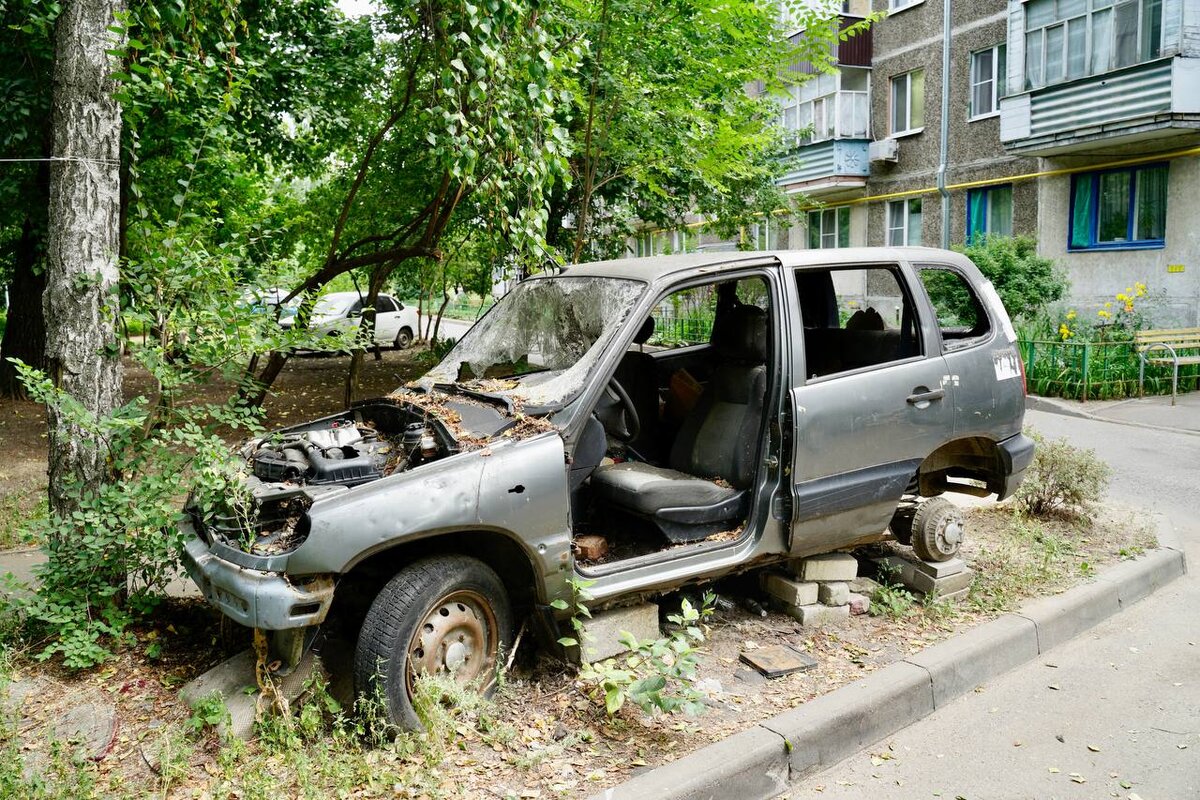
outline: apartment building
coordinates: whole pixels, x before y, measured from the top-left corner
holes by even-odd
[[[1200,0],[850,0],[842,5],[844,26],[873,12],[881,16],[868,33],[836,44],[837,68],[833,74],[813,74],[780,100],[780,123],[794,134],[795,148],[780,187],[800,200],[798,217],[764,219],[739,241],[722,241],[694,230],[646,235],[638,243],[638,254],[699,249],[828,248],[867,245],[958,245],[984,233],[1036,235],[1040,252],[1065,268],[1071,281],[1071,302],[1083,309],[1095,308],[1138,281],[1166,299],[1153,309],[1156,324],[1200,324],[1200,226],[1191,220],[1200,201]],[[796,64],[795,74],[816,73],[809,64]]]
[[[1094,307],[1138,281],[1166,300],[1152,309],[1156,324],[1193,326],[1200,323],[1200,120],[1200,0],[1009,0],[1007,90],[1000,103],[1000,140],[1009,154],[1038,159],[1039,251],[1066,267],[1072,283],[1072,299],[1081,305]]]

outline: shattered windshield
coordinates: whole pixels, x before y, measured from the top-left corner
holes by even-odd
[[[462,389],[488,394],[526,406],[553,406],[563,404],[575,395],[645,289],[644,282],[615,278],[565,276],[527,280],[519,285],[463,336],[442,362],[417,382],[426,391],[437,385],[452,384]]]

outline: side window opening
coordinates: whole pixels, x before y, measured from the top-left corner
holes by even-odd
[[[915,308],[895,267],[880,266],[867,268],[798,270],[796,276],[803,328],[807,377],[813,378],[879,366],[921,355],[923,351]]]
[[[922,266],[917,269],[935,311],[945,351],[961,349],[972,345],[988,335],[991,329],[991,323],[984,306],[966,278],[957,272],[950,269],[930,266]]]

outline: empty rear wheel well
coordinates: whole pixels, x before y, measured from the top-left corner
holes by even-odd
[[[968,437],[955,440],[941,446],[923,461],[914,477],[916,485],[909,488],[924,496],[936,495],[945,492],[948,479],[970,479],[982,481],[990,491],[997,493],[1002,490],[1005,472],[1000,449],[996,442],[985,437]]]

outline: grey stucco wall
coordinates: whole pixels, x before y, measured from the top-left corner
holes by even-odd
[[[1158,249],[1068,252],[1067,245],[1070,200],[1070,175],[1044,178],[1038,183],[1041,224],[1039,251],[1064,267],[1071,282],[1068,303],[1090,319],[1098,308],[1137,281],[1147,284],[1151,297],[1145,305],[1155,326],[1200,326],[1200,227],[1196,223],[1197,205],[1200,200],[1200,157],[1188,157],[1171,160],[1169,170],[1165,247]],[[1184,273],[1167,273],[1168,265],[1183,265]],[[1055,162],[1047,159],[1046,167],[1053,170]]]
[[[925,69],[925,98],[924,131],[899,138],[899,160],[894,164],[872,163],[869,193],[876,196],[901,191],[936,188],[939,162],[942,72],[942,0],[927,1],[885,17],[874,29],[875,57],[872,97],[872,124],[876,138],[886,138],[890,130],[890,78],[915,69]],[[999,139],[999,116],[969,120],[971,53],[1006,42],[1008,28],[1006,0],[961,1],[952,5],[953,28],[951,53],[949,133],[947,184],[955,184],[1008,177],[1037,171],[1036,158],[1008,156]],[[1037,190],[1032,185],[1015,184],[1013,233],[1036,234]],[[941,245],[941,196],[934,190],[923,195],[922,243],[934,246]],[[961,244],[966,236],[966,189],[951,190],[950,243]],[[886,202],[872,203],[869,211],[867,244],[881,245],[886,243]],[[875,10],[886,10],[888,0],[875,0]]]

